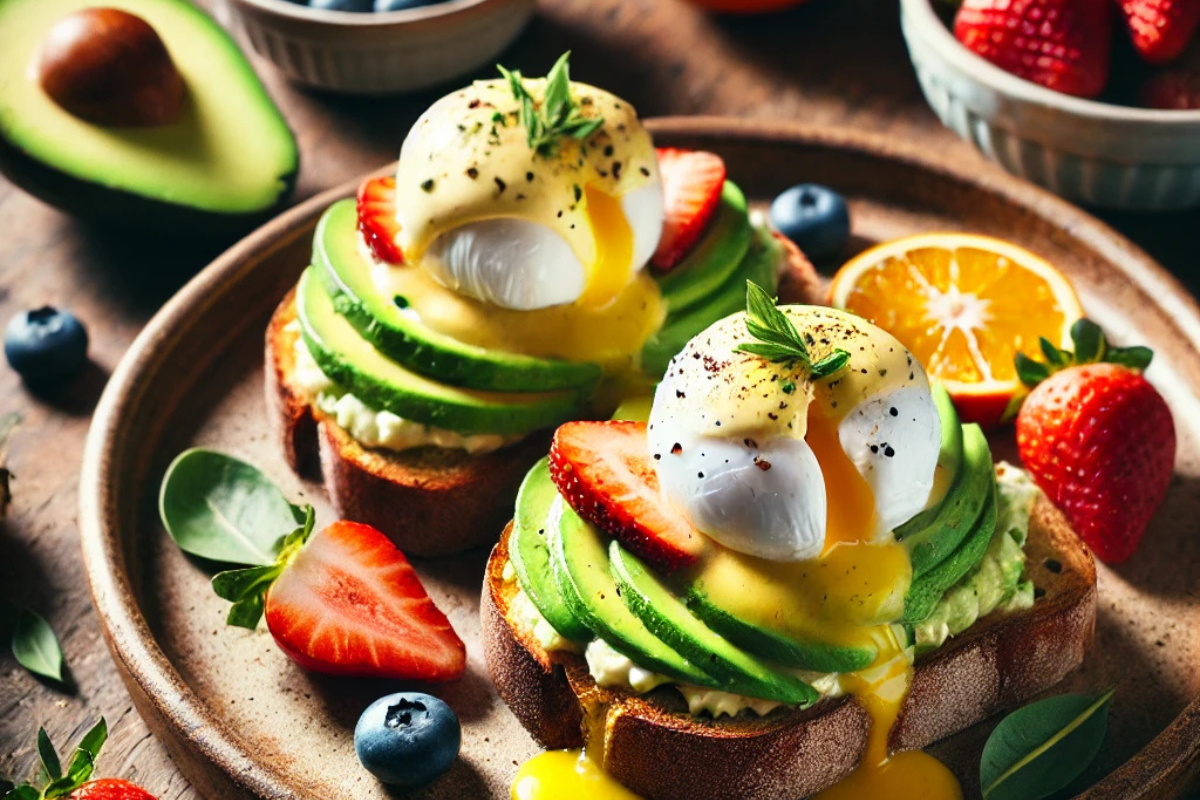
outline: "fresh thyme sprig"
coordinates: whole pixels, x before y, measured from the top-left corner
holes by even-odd
[[[570,138],[581,141],[588,139],[605,123],[603,117],[586,117],[582,115],[579,104],[571,97],[569,71],[570,50],[561,56],[547,75],[544,99],[539,105],[524,86],[522,73],[517,70],[510,71],[498,64],[497,69],[509,83],[514,97],[520,104],[519,120],[526,130],[528,145],[540,155],[549,156],[556,152],[563,138]]]
[[[776,306],[775,299],[760,286],[751,281],[747,281],[747,330],[756,341],[739,344],[735,351],[755,355],[774,363],[782,363],[791,368],[799,364],[807,370],[812,379],[817,380],[832,376],[847,366],[851,355],[843,349],[835,349],[816,363],[812,362],[805,339],[797,330],[791,320]]]

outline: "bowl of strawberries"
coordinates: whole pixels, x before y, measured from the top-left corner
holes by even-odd
[[[1200,0],[964,0],[956,7],[942,0],[901,0],[902,24],[910,55],[927,101],[944,124],[1010,172],[1076,202],[1099,207],[1149,211],[1183,209],[1200,205]]]

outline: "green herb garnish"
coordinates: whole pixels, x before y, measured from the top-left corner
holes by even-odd
[[[817,380],[829,377],[846,367],[851,355],[843,349],[835,349],[816,363],[811,362],[808,346],[791,321],[776,305],[776,300],[761,287],[752,281],[747,281],[747,330],[756,341],[738,345],[735,351],[759,356],[773,363],[785,364],[789,368],[799,365],[805,368],[813,379]]]
[[[497,69],[509,83],[514,97],[520,103],[519,122],[526,128],[528,145],[540,155],[549,156],[556,152],[562,139],[567,138],[584,141],[594,134],[604,123],[603,117],[584,117],[580,110],[580,104],[571,97],[569,73],[569,51],[561,56],[547,75],[544,99],[539,105],[524,86],[522,73],[517,70],[510,71],[498,64]]]

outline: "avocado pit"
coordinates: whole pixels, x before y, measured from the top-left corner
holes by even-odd
[[[187,87],[159,34],[142,17],[114,8],[88,8],[62,18],[50,29],[35,58],[33,76],[48,96],[64,110],[81,119],[98,125],[117,127],[151,127],[169,124],[178,119],[183,110]]]

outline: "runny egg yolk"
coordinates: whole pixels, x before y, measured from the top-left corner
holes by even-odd
[[[873,490],[844,451],[839,439],[838,426],[840,419],[822,410],[817,402],[809,406],[808,425],[805,439],[816,457],[823,476],[827,500],[827,515],[825,535],[825,554],[840,544],[856,544],[869,537],[876,527],[876,504]]]
[[[595,244],[595,261],[588,266],[585,288],[576,303],[586,308],[601,308],[611,303],[628,284],[633,263],[633,233],[619,200],[600,189],[589,185],[584,191],[587,218],[592,231]]]
[[[605,772],[596,761],[580,750],[545,751],[522,765],[513,781],[510,792],[512,800],[563,800],[567,798],[574,800],[640,800],[639,796],[630,791]]]

